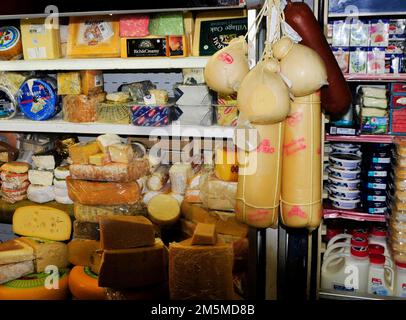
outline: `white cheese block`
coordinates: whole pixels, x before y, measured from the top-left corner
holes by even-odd
[[[55,168],[54,173],[56,179],[63,180],[67,178],[70,175],[69,166],[62,166]]]
[[[52,171],[38,170],[29,170],[28,175],[28,180],[29,180],[31,184],[46,186],[50,186],[53,184],[53,180],[54,176]]]
[[[22,261],[24,262],[14,263],[10,264],[0,265],[0,284],[1,284],[14,280],[23,276],[34,272],[34,265],[33,261]]]
[[[121,143],[121,139],[118,135],[114,134],[105,134],[97,137],[97,142],[100,148],[103,152],[103,153],[107,153],[108,151],[108,147],[115,144],[119,144]]]
[[[68,196],[64,197],[55,196],[55,201],[62,204],[73,204],[73,202]]]
[[[190,163],[176,163],[170,168],[169,173],[172,190],[172,192],[179,194],[184,194],[186,190],[188,184],[192,178],[193,177],[193,173],[192,168]]]
[[[56,188],[61,189],[65,189],[65,190],[67,189],[67,185],[66,180],[62,180],[55,178],[54,177],[53,183],[55,187]]]
[[[36,168],[43,170],[54,170],[55,168],[55,160],[53,155],[41,155],[39,156],[32,156],[33,163]]]
[[[31,201],[38,203],[43,203],[47,202],[52,201],[55,199],[54,187],[52,186],[48,186],[36,185],[32,184],[28,187],[27,194],[27,198]]]
[[[57,196],[60,197],[68,197],[68,190],[63,188],[59,188],[55,187],[54,189],[55,197]]]

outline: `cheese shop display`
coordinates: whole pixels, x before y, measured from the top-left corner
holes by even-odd
[[[22,41],[21,34],[19,29],[13,26],[2,26],[0,29],[0,60],[17,60],[22,58]]]
[[[49,59],[57,59],[61,57],[61,45],[59,29],[53,28],[49,28],[45,19],[21,19],[21,30],[24,58],[26,60]]]

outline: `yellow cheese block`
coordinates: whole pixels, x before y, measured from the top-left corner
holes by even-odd
[[[19,240],[24,243],[31,247],[34,251],[35,260],[34,261],[35,272],[44,272],[47,266],[53,265],[59,268],[66,268],[69,264],[67,257],[67,245],[64,243],[55,241],[51,241],[37,238],[21,237]]]
[[[238,173],[237,154],[236,150],[228,150],[224,148],[217,148],[215,155],[215,169],[214,173],[217,178],[224,181],[228,181],[237,182],[238,180]]]
[[[59,95],[69,95],[74,94],[76,95],[81,94],[81,81],[80,72],[61,72],[57,74],[58,94]]]
[[[92,142],[84,143],[78,143],[73,145],[69,147],[69,155],[74,164],[88,164],[89,162],[89,156],[97,154],[101,152],[101,151],[97,142],[95,141],[90,141]]]
[[[165,194],[158,194],[151,199],[148,203],[148,216],[151,221],[159,225],[169,225],[175,223],[179,219],[180,215],[180,207],[178,201],[173,197],[169,195]]]
[[[95,165],[97,166],[101,166],[105,165],[111,161],[109,154],[103,153],[99,153],[89,156],[89,164]]]
[[[21,20],[21,31],[23,47],[24,60],[51,59],[56,59],[61,57],[60,34],[59,29],[47,28],[45,24],[45,19],[39,18],[41,19],[25,19]]]
[[[31,237],[36,237],[50,240],[63,241],[70,239],[71,233],[71,220],[68,214],[61,210],[45,206],[41,206],[27,206],[18,208],[15,212],[13,218],[13,232],[20,235]]]
[[[215,224],[198,223],[194,231],[192,239],[192,245],[212,245],[216,244],[217,240],[216,228]]]

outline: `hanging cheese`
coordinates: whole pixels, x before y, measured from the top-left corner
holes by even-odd
[[[306,46],[294,43],[289,37],[284,37],[272,45],[273,54],[280,62],[280,68],[281,74],[286,77],[291,84],[290,91],[294,96],[299,97],[308,95],[313,93],[320,89],[322,86],[327,85],[327,73],[325,64],[317,52]]]
[[[120,56],[120,50],[119,25],[117,18],[108,16],[85,16],[83,17],[70,17],[69,22],[69,30],[67,52],[67,56],[71,58],[118,57]]]
[[[65,268],[69,265],[68,259],[68,255],[67,246],[65,243],[36,238],[21,237],[19,240],[32,248],[34,253],[35,258],[34,263],[35,269],[35,273],[44,272],[48,266],[55,266],[60,269]]]
[[[36,203],[44,203],[52,201],[55,199],[55,194],[54,187],[52,186],[47,186],[31,184],[28,188],[27,191],[27,198],[31,201],[35,202]]]
[[[238,90],[237,103],[239,111],[243,113],[245,118],[252,123],[263,124],[270,124],[277,123],[284,120],[288,116],[290,105],[290,100],[288,88],[280,76],[277,72],[279,67],[276,61],[272,60],[265,60],[258,63],[247,75],[243,80]]]
[[[282,180],[281,203],[281,215],[282,223],[289,227],[301,228],[305,227],[313,229],[318,227],[322,216],[321,171],[321,115],[320,94],[316,93],[309,96],[294,99],[291,104],[291,115],[286,119],[284,138],[284,150],[282,160]]]
[[[23,242],[18,239],[14,239],[1,243],[0,244],[0,265],[22,262],[23,261],[30,261],[34,259],[34,253],[32,248]]]
[[[215,152],[215,165],[214,172],[216,177],[221,180],[225,181],[238,182],[238,173],[237,154],[236,149],[229,150],[225,147],[226,148],[217,148]]]
[[[60,34],[59,29],[53,28],[49,28],[46,24],[46,20],[42,18],[37,19],[21,19],[21,28],[22,40],[24,56],[24,60],[49,59],[57,59],[61,57]]]
[[[180,207],[178,201],[174,198],[169,195],[165,194],[158,194],[151,199],[148,203],[148,216],[151,220],[153,222],[159,225],[171,225],[179,219],[180,215]]]
[[[0,60],[17,60],[22,58],[22,51],[23,53],[22,45],[21,34],[19,30],[15,27],[11,26],[4,26],[0,28]]]
[[[102,261],[99,274],[98,282],[99,286],[117,288],[139,288],[164,282],[167,278],[167,250],[163,243],[160,239],[156,239],[154,246],[143,247],[132,249],[106,250],[103,252]]]
[[[76,266],[72,268],[69,277],[69,288],[72,294],[76,299],[81,300],[105,300],[104,288],[98,286],[98,276],[91,271],[88,267],[80,266]]]
[[[96,107],[96,121],[99,122],[105,123],[130,124],[130,107],[127,103],[113,102],[106,102],[104,103],[98,103]]]
[[[83,142],[79,143],[69,146],[69,155],[71,159],[74,164],[88,164],[89,162],[89,156],[94,155],[98,153],[100,153],[101,149],[99,148],[99,144],[95,141],[90,141],[92,142],[85,143]]]
[[[80,72],[58,72],[57,74],[58,94],[61,95],[77,95],[81,94],[82,90],[81,89],[81,83]]]
[[[247,45],[244,37],[240,37],[240,38],[232,40],[228,46],[222,49],[209,58],[204,71],[204,77],[208,87],[217,92],[224,94],[232,94],[238,90],[243,80],[249,71],[248,60],[246,56],[247,52]]]
[[[26,275],[22,278],[13,280],[2,285],[0,285],[0,300],[66,300],[69,294],[68,283],[68,279],[70,275],[68,269],[59,269],[57,274],[51,274],[51,277],[55,276],[57,283],[46,281],[50,278],[50,273],[33,273]],[[47,288],[46,284],[50,284],[51,288]]]
[[[218,242],[214,245],[192,245],[192,240],[188,239],[179,243],[171,243],[169,247],[169,277],[170,295],[172,300],[228,300],[233,298],[233,277],[232,273],[233,267],[233,249],[231,245]]]
[[[93,222],[98,223],[98,218],[104,216],[131,215],[146,215],[146,211],[143,205],[140,203],[133,205],[106,206],[95,206],[83,205],[79,203],[74,203],[74,214],[75,218],[79,221],[89,222]]]
[[[26,275],[34,272],[34,267],[33,262],[34,261],[31,260],[27,261],[23,261],[21,262],[2,265],[0,265],[0,284],[6,283],[10,281],[14,280]]]
[[[100,239],[100,230],[99,223],[95,222],[87,222],[75,220],[73,223],[73,237],[76,239],[84,239],[95,240],[99,241]]]
[[[66,212],[51,207],[37,205],[20,207],[15,212],[13,216],[13,232],[20,235],[31,237],[36,237],[50,240],[63,241],[70,239],[71,233],[71,221],[69,216]]]
[[[95,122],[97,117],[97,103],[105,101],[106,93],[102,92],[93,95],[85,96],[87,95],[78,94],[72,95],[70,94],[63,97],[63,120],[71,122]]]
[[[142,216],[115,216],[111,217],[99,217],[100,231],[100,242],[102,250],[115,249],[126,249],[147,246],[153,246],[155,243],[154,231],[152,223],[146,218]]]
[[[100,70],[84,70],[80,72],[81,78],[81,86],[82,94],[87,95],[95,94],[100,93],[104,91],[104,83],[103,72]]]
[[[124,183],[112,182],[94,182],[82,180],[75,180],[70,177],[67,178],[68,191],[69,197],[75,202],[87,205],[128,205],[134,204],[138,202],[140,198],[140,188],[136,182],[128,182]]]
[[[236,218],[240,221],[245,223],[253,227],[262,228],[275,227],[278,219],[281,180],[282,160],[282,152],[284,123],[280,123],[269,125],[255,125],[260,137],[260,145],[253,151],[238,150],[239,173],[236,202]]]
[[[68,250],[68,259],[71,264],[81,266],[91,266],[91,257],[93,253],[100,249],[100,242],[95,240],[83,239],[73,239],[67,244]]]

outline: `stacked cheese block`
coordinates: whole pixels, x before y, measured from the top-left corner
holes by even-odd
[[[53,184],[54,182],[54,178],[55,160],[53,155],[42,155],[40,156],[32,156],[33,166],[34,168],[28,171],[28,177],[30,184],[27,191],[27,195],[28,199],[34,202],[39,203],[44,203],[49,202],[55,200],[55,192]]]
[[[361,115],[362,120],[361,123],[361,132],[369,134],[384,134],[387,132],[388,118],[387,111],[388,103],[386,93],[386,89],[384,86],[382,87],[362,86],[360,92],[361,90],[361,106],[362,104]]]
[[[46,206],[27,206],[16,209],[13,218],[13,232],[24,237],[22,237],[0,244],[0,284],[0,300],[11,299],[30,299],[35,300],[66,299],[68,294],[68,271],[67,246],[62,242],[71,238],[71,221],[69,216],[66,212]],[[46,279],[51,274],[57,281],[48,288]]]
[[[185,240],[179,243],[171,243],[169,247],[169,278],[170,298],[176,300],[229,300],[234,298],[233,281],[233,248],[231,244],[227,244],[217,238],[215,224],[208,224],[198,223],[191,239]]]
[[[69,198],[66,179],[70,175],[69,166],[59,166],[54,169],[54,181],[53,179],[54,185],[55,201],[62,204],[73,204],[73,201]]]
[[[1,179],[1,189],[2,199],[6,202],[10,203],[14,203],[23,200],[27,198],[27,190],[29,187],[30,183],[28,180],[30,165],[24,162],[9,162],[2,165],[0,169],[1,171],[0,175]]]
[[[63,115],[65,121],[74,122],[92,122],[96,121],[97,115],[97,103],[105,101],[106,95],[104,91],[104,86],[103,75],[101,71],[88,71],[76,72],[70,72],[58,73],[57,77],[58,81],[58,94],[63,96]]]
[[[140,189],[136,181],[149,172],[149,164],[147,159],[135,158],[131,145],[122,144],[119,136],[111,134],[100,135],[95,141],[75,144],[69,148],[69,153],[72,163],[70,167],[70,175],[67,179],[68,193],[74,202],[74,210],[75,220],[73,225],[74,231],[74,238],[68,245],[68,255],[70,263],[74,265],[69,281],[72,293],[76,299],[104,299],[104,290],[98,284],[96,269],[92,268],[100,247],[99,219],[104,217],[125,216],[144,214],[145,210],[141,204],[140,197]]]

